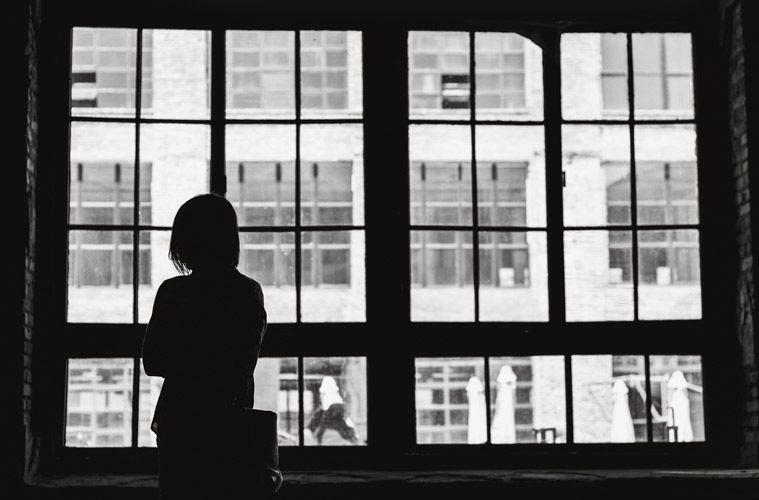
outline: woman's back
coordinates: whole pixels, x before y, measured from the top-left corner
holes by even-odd
[[[266,316],[260,284],[230,267],[224,268],[196,270],[190,275],[176,277],[165,281],[159,289],[143,347],[143,362],[147,374],[166,377],[156,414],[156,426],[163,424],[165,430],[195,420],[232,404],[251,408],[253,404],[253,373],[260,348],[266,324]]]

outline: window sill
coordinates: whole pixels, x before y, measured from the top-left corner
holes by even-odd
[[[589,469],[585,470],[471,470],[387,471],[380,470],[348,471],[285,472],[285,483],[278,498],[342,498],[354,497],[358,494],[376,492],[378,488],[386,492],[450,493],[460,489],[460,494],[475,495],[488,492],[553,493],[565,495],[570,491],[605,499],[611,492],[617,497],[622,490],[631,498],[670,491],[688,498],[728,498],[732,499],[755,498],[759,481],[759,469],[621,469],[607,470]],[[45,498],[52,498],[51,494],[67,498],[132,498],[141,498],[157,489],[157,476],[148,474],[94,474],[90,475],[69,475],[41,476],[26,484],[32,498],[43,494]]]

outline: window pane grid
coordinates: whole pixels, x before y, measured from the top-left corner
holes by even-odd
[[[489,145],[499,143],[492,135],[502,133],[501,142],[513,141],[522,131],[529,132],[544,124],[542,119],[525,121],[493,120],[486,110],[495,104],[488,99],[491,85],[508,94],[492,75],[521,75],[522,88],[519,92],[524,96],[524,39],[516,34],[462,32],[458,33],[409,32],[410,106],[409,131],[411,135],[410,184],[411,188],[410,212],[412,284],[412,321],[426,320],[441,321],[446,319],[439,315],[434,319],[423,312],[423,288],[433,286],[465,287],[460,291],[452,291],[467,305],[470,301],[459,294],[473,288],[472,313],[455,314],[455,321],[509,321],[508,317],[494,313],[488,300],[487,311],[481,311],[481,287],[530,288],[528,252],[532,247],[523,239],[513,237],[527,232],[545,234],[545,219],[530,217],[526,191],[528,163],[522,160],[504,161],[510,151],[492,151]],[[418,99],[421,94],[418,85],[426,73],[436,73],[425,64],[453,64],[455,59],[460,75],[442,74],[442,87],[434,86],[435,92],[442,92],[442,100],[431,106],[452,110],[457,118],[440,116],[427,119],[416,111],[429,106]],[[424,143],[432,140],[436,133],[442,142],[461,143],[460,149],[469,148],[465,161],[424,159]],[[520,59],[519,68],[503,71],[516,54]],[[511,241],[494,244],[490,236],[512,237]],[[493,125],[506,123],[518,125],[512,129],[498,129]],[[482,132],[482,139],[478,144],[479,126],[488,124]],[[446,244],[438,238],[444,234],[453,239]],[[440,129],[422,127],[440,124]],[[461,133],[455,132],[455,125],[461,125]],[[485,120],[478,117],[479,111],[485,113]]]
[[[700,319],[699,245],[698,199],[696,181],[696,159],[688,153],[672,161],[651,159],[653,147],[663,157],[681,154],[668,152],[651,137],[658,126],[660,136],[670,133],[670,149],[677,149],[678,143],[689,144],[682,136],[671,137],[678,131],[673,127],[691,127],[695,139],[695,119],[691,116],[682,116],[663,113],[654,116],[635,100],[636,90],[642,95],[650,94],[650,90],[640,85],[640,77],[664,73],[664,56],[656,56],[659,63],[652,66],[642,55],[644,50],[651,49],[656,53],[664,54],[666,41],[672,39],[673,34],[600,34],[603,49],[601,77],[624,76],[626,100],[624,107],[629,118],[621,120],[612,117],[593,120],[562,119],[565,134],[564,155],[565,169],[568,161],[567,149],[566,134],[568,125],[628,126],[629,154],[624,163],[602,159],[607,177],[607,224],[585,224],[579,221],[567,222],[567,207],[565,199],[564,230],[573,232],[630,229],[631,243],[608,242],[609,266],[622,264],[622,270],[629,266],[629,272],[623,271],[620,280],[609,278],[611,283],[632,283],[631,317],[633,321],[664,318],[676,319],[678,313],[652,310],[650,304],[658,290],[646,289],[646,283],[673,284],[678,283],[680,267],[679,243],[670,237],[670,233],[687,230],[696,235],[683,251],[693,252],[693,257],[681,256],[688,262],[683,269],[685,280],[694,284],[697,290],[690,296],[689,303],[699,303],[684,314],[683,318]],[[621,179],[627,192],[616,190],[608,176],[619,164],[628,171]],[[667,237],[657,241],[642,241],[642,236],[663,229]],[[670,296],[664,299],[664,307],[675,308],[680,296],[670,289]],[[653,109],[669,109],[667,89],[662,87],[663,104]],[[641,299],[650,302],[645,311],[641,311]],[[690,53],[687,49],[686,64],[690,65]],[[575,314],[574,320],[568,316],[569,321],[583,321]],[[691,76],[689,70],[682,69],[681,74]],[[636,60],[641,63],[639,68],[633,64]],[[651,272],[651,265],[659,266]]]
[[[313,110],[348,108],[347,98],[331,99],[338,94],[347,94],[348,62],[351,39],[356,32],[291,31],[278,33],[292,46],[293,61],[290,70],[294,88],[293,117],[270,121],[278,126],[291,125],[295,133],[290,145],[295,153],[290,161],[255,161],[227,162],[227,196],[238,212],[241,233],[249,240],[268,233],[275,239],[268,243],[246,244],[241,261],[243,265],[270,265],[272,270],[262,273],[264,287],[272,285],[272,294],[280,294],[283,286],[293,286],[294,294],[279,304],[294,303],[294,310],[274,321],[295,322],[328,321],[315,308],[321,294],[333,295],[343,289],[343,296],[333,296],[333,306],[341,310],[332,321],[365,321],[365,304],[352,312],[344,308],[351,300],[344,294],[363,294],[363,272],[355,272],[357,256],[363,263],[363,221],[357,218],[363,215],[363,193],[355,188],[356,176],[362,176],[361,166],[354,161],[320,159],[310,142],[322,133],[351,132],[351,125],[363,127],[363,118],[348,114],[344,118],[314,117]],[[228,112],[224,120],[226,130],[245,124],[270,123],[252,114],[242,119]],[[267,32],[228,32],[227,41],[250,36],[264,36]],[[227,50],[228,59],[242,49],[244,45],[233,43]],[[282,266],[292,271],[289,279],[283,281]],[[320,141],[330,141],[325,135]],[[282,244],[285,237],[290,243]]]

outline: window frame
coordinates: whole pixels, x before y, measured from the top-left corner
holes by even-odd
[[[180,24],[169,14],[154,16],[142,11],[121,19],[111,14],[74,9],[50,24],[45,38],[69,46],[72,26],[211,29],[213,58],[224,57],[223,44],[215,43],[227,29],[355,29],[363,31],[365,143],[367,323],[325,324],[271,325],[262,356],[367,356],[368,411],[370,444],[366,447],[281,449],[282,460],[289,468],[370,467],[386,464],[448,467],[467,466],[572,467],[594,465],[699,464],[726,461],[735,439],[718,423],[730,420],[716,409],[720,383],[735,382],[733,371],[718,368],[730,348],[707,332],[723,330],[725,318],[732,319],[723,275],[702,263],[702,320],[627,322],[567,323],[563,318],[563,228],[561,194],[561,121],[559,39],[561,31],[685,31],[694,34],[694,102],[699,164],[720,158],[720,145],[709,145],[703,138],[720,125],[707,123],[704,116],[718,116],[718,108],[705,98],[711,86],[701,70],[715,59],[716,39],[699,20],[666,13],[654,22],[628,22],[621,18],[603,23],[576,22],[567,29],[547,14],[518,15],[504,23],[472,16],[461,19],[444,16],[433,22],[411,14],[389,24],[350,16],[297,16],[279,11],[250,23],[227,11],[206,18],[191,14]],[[550,281],[562,286],[549,286],[549,322],[543,323],[450,324],[409,322],[410,275],[408,265],[386,270],[388,259],[409,263],[407,92],[405,32],[417,29],[521,32],[541,40],[543,50],[547,201],[548,261]],[[417,446],[415,442],[414,401],[414,358],[426,356],[475,356],[562,355],[587,354],[702,354],[706,390],[704,401],[710,451],[705,443],[577,444],[568,444],[549,449],[535,445]],[[51,200],[40,208],[42,225],[52,230],[42,242],[40,255],[50,255],[52,263],[39,270],[54,286],[38,300],[51,315],[39,325],[60,349],[44,369],[52,388],[42,405],[47,408],[52,454],[64,469],[86,470],[97,457],[99,469],[156,470],[143,459],[155,456],[155,449],[74,449],[62,447],[65,419],[65,358],[136,356],[145,325],[117,325],[95,325],[66,323],[65,297],[66,291],[66,214],[59,209],[67,206],[68,170],[52,170],[39,176],[59,181],[49,185]],[[43,159],[52,166],[68,155],[67,121],[69,52],[44,59],[51,85],[43,94],[51,105],[41,120],[56,135]],[[702,229],[701,262],[706,263],[726,248],[718,239],[732,233],[721,226],[731,213],[708,215],[703,208],[721,199],[730,180],[702,168],[698,169],[699,187],[715,185],[715,189],[699,189],[699,212]],[[212,66],[211,166],[211,190],[224,185],[224,142],[215,108],[224,92],[224,67]],[[387,342],[387,332],[398,331],[398,319],[402,329],[415,335],[413,343]],[[372,167],[396,163],[405,166],[395,175],[383,177]],[[409,408],[406,415],[389,415],[382,408],[391,403]],[[382,206],[384,190],[397,189],[399,196]],[[390,82],[381,88],[368,83],[382,77]],[[565,363],[569,387],[571,383],[570,363]],[[387,78],[387,70],[402,78]],[[327,345],[318,338],[333,339]],[[730,444],[718,445],[723,437]]]

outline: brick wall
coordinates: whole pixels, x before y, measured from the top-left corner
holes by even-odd
[[[38,84],[38,51],[37,42],[40,23],[39,1],[29,0],[28,33],[26,51],[28,75],[27,90],[26,133],[26,187],[25,192],[27,229],[24,256],[24,271],[25,277],[23,303],[23,387],[22,392],[23,420],[25,451],[24,457],[25,475],[32,474],[36,468],[36,451],[38,447],[34,446],[31,422],[32,400],[32,374],[34,315],[35,258],[36,213],[35,208],[36,177],[38,162],[38,117],[37,106]]]
[[[736,193],[737,215],[736,226],[737,230],[739,266],[736,301],[738,333],[742,351],[746,395],[743,420],[744,438],[743,461],[747,464],[757,464],[759,460],[757,444],[759,444],[759,383],[757,371],[757,340],[755,326],[756,304],[754,286],[754,260],[752,244],[752,226],[751,183],[749,167],[747,110],[746,105],[746,61],[743,26],[744,19],[742,2],[736,2],[728,13],[727,22],[732,25],[729,36],[729,113],[731,140],[731,165],[734,172]]]

